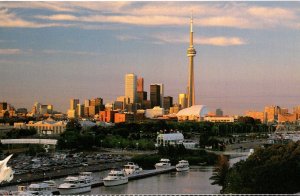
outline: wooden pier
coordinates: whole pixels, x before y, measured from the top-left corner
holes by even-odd
[[[171,166],[171,167],[164,169],[159,169],[147,170],[143,170],[138,173],[133,174],[129,175],[128,176],[128,180],[135,180],[144,178],[161,174],[166,173],[173,171],[177,171],[175,170],[175,166]],[[102,179],[100,179],[93,182],[92,187],[94,187],[103,186],[104,184]]]

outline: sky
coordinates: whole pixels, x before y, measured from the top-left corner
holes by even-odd
[[[176,103],[179,93],[185,93],[188,81],[188,58],[185,53],[189,45],[189,24],[192,13],[194,20],[194,47],[197,52],[194,61],[196,104],[206,105],[211,112],[218,108],[222,108],[225,114],[244,114],[246,110],[262,111],[265,105],[277,105],[290,109],[300,103],[300,2],[185,2],[115,2],[5,2],[1,1],[0,9],[0,101],[6,101],[17,108],[24,107],[31,109],[35,101],[45,104],[53,104],[55,110],[66,112],[71,98],[79,98],[81,103],[86,99],[102,97],[106,103],[116,100],[116,97],[124,95],[124,77],[126,73],[133,73],[144,78],[145,86],[149,98],[149,84],[154,83],[163,83],[165,88],[165,96],[173,96]]]

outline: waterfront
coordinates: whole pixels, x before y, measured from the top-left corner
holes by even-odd
[[[213,168],[212,166],[192,166],[189,172],[172,172],[158,175],[136,180],[129,181],[128,184],[112,187],[107,187],[101,186],[92,188],[91,192],[85,193],[90,195],[101,194],[165,194],[193,194],[197,193],[212,194],[216,194],[220,192],[221,187],[214,185],[210,185],[211,181],[208,179],[211,177]],[[109,171],[103,171],[99,172],[94,172],[92,176],[97,179],[105,177]],[[15,186],[2,187],[2,189],[11,190],[13,191],[17,189],[17,186],[13,185]],[[60,178],[55,180],[58,184],[62,183],[64,178]]]

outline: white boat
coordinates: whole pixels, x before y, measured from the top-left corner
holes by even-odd
[[[120,170],[111,170],[108,175],[108,176],[103,179],[104,186],[114,186],[128,183],[128,177],[126,176],[125,175],[124,171]]]
[[[185,160],[182,160],[177,163],[179,164],[176,164],[176,170],[179,171],[188,171],[189,169],[189,162]]]
[[[52,191],[48,184],[44,183],[32,183],[34,184],[30,184],[25,191],[23,188],[23,191],[19,189],[18,195],[53,195]]]
[[[48,184],[49,187],[52,193],[52,194],[56,195],[59,194],[58,188],[56,182],[53,180],[46,180],[48,181],[44,181],[42,182]]]
[[[165,169],[170,167],[171,165],[171,164],[169,159],[161,159],[160,162],[155,164],[155,168],[158,169]]]
[[[143,169],[136,164],[132,162],[128,162],[125,166],[124,164],[124,169],[123,169],[125,173],[125,175],[129,175],[137,173],[140,173],[142,170]]]
[[[78,176],[68,176],[64,181],[64,183],[59,185],[58,189],[60,194],[63,195],[67,195],[74,194],[83,193],[91,191],[91,183],[92,185],[91,179],[88,178],[80,175]]]

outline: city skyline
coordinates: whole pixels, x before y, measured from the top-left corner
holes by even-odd
[[[124,74],[133,73],[144,78],[145,91],[150,92],[150,83],[164,83],[164,94],[176,98],[173,102],[177,102],[178,93],[186,93],[188,75],[186,49],[189,45],[189,22],[192,11],[194,19],[194,46],[198,53],[194,63],[196,104],[206,104],[211,112],[220,107],[227,114],[243,114],[247,110],[261,110],[267,105],[278,105],[289,108],[300,104],[299,68],[300,40],[300,17],[299,2],[103,2],[0,2],[0,21],[0,68],[1,87],[0,101],[6,101],[17,107],[26,107],[30,109],[35,101],[54,105],[54,110],[65,112],[68,108],[70,98],[82,100],[93,97],[102,97],[105,103],[116,100],[117,97],[124,95]]]

